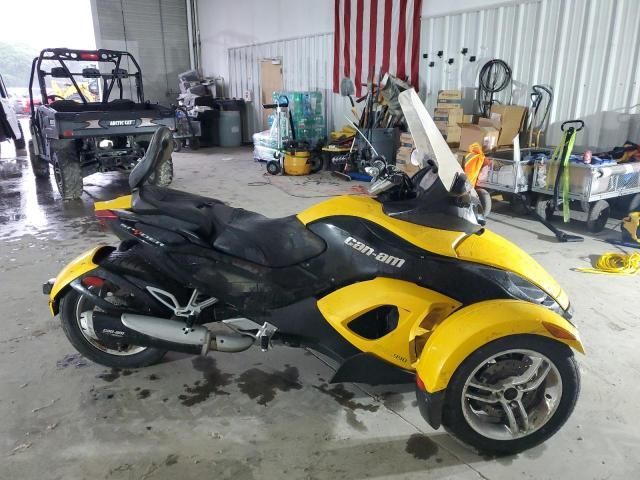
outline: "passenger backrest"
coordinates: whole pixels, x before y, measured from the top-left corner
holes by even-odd
[[[132,190],[140,187],[159,166],[170,158],[173,150],[173,140],[172,133],[168,128],[163,126],[158,128],[155,132],[152,138],[144,156],[134,168],[129,175],[129,185]]]

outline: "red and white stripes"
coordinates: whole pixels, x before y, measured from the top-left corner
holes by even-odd
[[[334,57],[333,82],[334,92],[339,93],[340,82],[344,78],[351,78],[354,82],[357,95],[361,95],[364,89],[361,85],[373,76],[379,81],[379,74],[390,73],[402,79],[407,79],[409,83],[417,87],[418,77],[420,30],[420,20],[422,0],[335,0]]]

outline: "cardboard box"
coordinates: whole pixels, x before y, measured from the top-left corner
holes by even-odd
[[[397,168],[402,171],[406,173],[407,175],[412,176],[420,170],[420,167],[414,165],[409,162],[405,163],[397,163]]]
[[[480,144],[485,152],[492,150],[496,148],[500,131],[493,126],[476,124],[460,124],[461,131],[460,136],[460,150],[464,151],[468,151],[469,146],[475,143]]]
[[[527,107],[515,105],[503,105],[495,104],[492,107],[491,115],[499,115],[500,127],[500,134],[498,140],[498,146],[506,146],[513,145],[513,140],[522,130],[526,121]]]
[[[474,123],[473,118],[474,120],[474,115],[463,115],[463,118],[461,123]]]
[[[438,93],[438,102],[449,103],[447,102],[458,100],[458,101],[462,99],[462,90],[440,90]]]
[[[414,141],[412,135],[409,133],[401,133],[400,138],[400,147],[405,147],[414,148]]]
[[[458,108],[462,109],[462,90],[442,90],[438,92],[437,103],[437,109],[443,109]]]
[[[449,125],[455,126],[463,121],[463,112],[462,108],[456,107],[443,109],[437,107],[434,111],[434,122],[445,122]]]
[[[458,144],[460,143],[461,135],[461,129],[457,124],[455,125],[448,125],[446,139],[448,144]]]
[[[413,150],[413,148],[401,147],[397,150],[396,157],[396,164],[406,163],[410,163],[411,154]]]

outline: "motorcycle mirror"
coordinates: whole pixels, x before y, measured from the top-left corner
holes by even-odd
[[[446,190],[450,192],[457,176],[463,173],[462,169],[427,110],[413,88],[399,93],[400,104],[416,146],[416,159],[421,163],[420,167],[424,167],[424,160],[425,156],[435,159],[438,166],[438,175]]]

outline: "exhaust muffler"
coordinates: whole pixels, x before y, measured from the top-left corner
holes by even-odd
[[[204,325],[195,325],[190,328],[186,327],[184,323],[157,317],[126,313],[120,315],[96,311],[89,311],[81,313],[81,327],[90,337],[108,344],[124,344],[159,348],[167,350],[199,355],[206,355],[209,350],[228,352],[238,352],[246,350],[255,342],[253,337],[242,335],[213,335]]]

